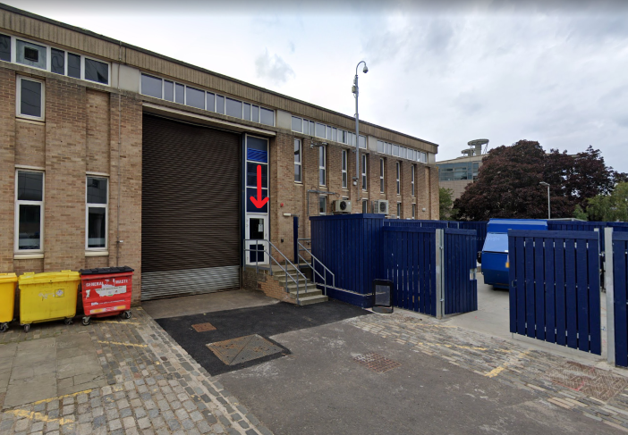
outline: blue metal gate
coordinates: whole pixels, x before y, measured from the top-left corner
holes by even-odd
[[[599,232],[586,231],[512,231],[508,231],[509,241],[510,317],[510,332],[601,355],[601,329]]]
[[[444,250],[443,281],[445,306],[444,307],[444,314],[451,314],[478,310],[476,270],[477,266],[476,259],[476,230],[444,229]]]
[[[614,316],[615,350],[615,363],[620,366],[628,367],[628,318],[627,314],[628,292],[628,232],[613,232],[612,237],[612,259],[607,257],[606,262],[612,261],[613,274]]]
[[[393,304],[398,307],[436,316],[437,312],[436,287],[436,246],[435,229],[385,226],[383,230],[383,278],[393,281]]]

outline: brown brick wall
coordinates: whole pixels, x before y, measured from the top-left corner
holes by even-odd
[[[15,136],[16,140],[15,153],[15,164],[41,167],[45,167],[45,124],[41,122],[16,119],[15,126]]]
[[[87,119],[86,147],[87,159],[87,171],[105,173],[109,173],[110,167],[109,159],[110,157],[110,140],[109,135],[110,131],[109,94],[91,90],[87,90],[87,105],[86,109]]]
[[[362,213],[362,204],[356,201],[356,189],[352,184],[352,178],[355,172],[355,154],[352,149],[334,145],[327,145],[327,175],[326,186],[319,186],[318,147],[310,148],[311,139],[280,132],[275,139],[271,141],[271,236],[274,243],[292,260],[293,252],[293,217],[284,217],[284,212],[299,216],[299,237],[308,239],[310,232],[307,205],[307,190],[319,190],[337,193],[327,197],[328,214],[332,213],[332,201],[346,197],[352,201],[353,213]],[[422,163],[415,163],[415,195],[412,197],[411,180],[411,162],[393,157],[367,152],[367,191],[363,191],[359,180],[359,198],[368,200],[368,212],[372,213],[373,201],[381,199],[388,199],[390,204],[390,215],[396,217],[397,201],[402,202],[402,218],[412,218],[412,204],[416,203],[416,219],[438,219],[438,176],[435,170]],[[293,149],[295,137],[301,138],[303,154],[302,161],[302,183],[294,183],[294,170]],[[342,188],[342,149],[347,149],[348,171],[348,188]],[[309,216],[319,216],[319,194],[310,193],[310,203]],[[379,163],[381,157],[385,161],[385,193],[380,193]],[[396,162],[400,162],[401,174],[401,195],[396,194]]]
[[[15,107],[16,90],[15,75],[14,71],[0,68],[0,107],[0,227],[0,273],[13,271],[14,220],[15,174]]]

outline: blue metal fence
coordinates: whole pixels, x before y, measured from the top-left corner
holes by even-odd
[[[597,354],[601,354],[600,268],[599,243],[600,233],[587,231],[516,231],[512,230],[508,232],[509,242],[510,320],[511,332]]]
[[[437,316],[436,297],[437,252],[436,239],[437,224],[432,222],[423,227],[416,221],[386,220],[382,215],[368,214],[344,215],[311,217],[311,235],[312,253],[335,274],[335,289],[327,288],[327,294],[331,297],[363,307],[371,306],[372,285],[373,279],[391,279],[394,285],[393,303],[399,307]],[[476,236],[474,230],[444,229],[442,245],[448,261],[441,269],[444,306],[444,313],[449,314],[477,309],[477,283],[470,269],[475,269]]]
[[[444,263],[443,267],[444,279],[444,288],[445,310],[444,314],[460,313],[478,310],[476,270],[476,230],[446,229],[444,233]]]
[[[342,215],[310,217],[311,223],[311,250],[314,255],[335,274],[335,287],[342,289],[349,290],[350,292],[328,289],[327,296],[363,307],[369,306],[373,280],[381,277],[381,230],[383,226],[384,216],[380,214],[351,214]],[[321,267],[318,271],[321,275],[326,274],[325,270]]]
[[[556,221],[548,220],[548,230],[553,231],[598,231],[600,234],[600,247],[601,251],[605,251],[605,240],[602,235],[605,227],[612,227],[614,232],[628,232],[628,223],[624,222],[600,222],[590,221],[592,222],[584,221]]]
[[[384,225],[399,226],[404,226],[424,228],[436,228],[443,229],[447,228],[454,229],[476,230],[476,253],[481,251],[485,241],[487,233],[487,228],[488,222],[482,221],[447,221],[425,220],[386,220]]]
[[[613,271],[614,317],[615,323],[614,327],[615,335],[615,363],[620,366],[628,367],[628,315],[627,311],[628,295],[628,232],[616,232],[613,230],[613,259],[605,259],[613,262]]]
[[[435,229],[425,228],[411,228],[407,226],[392,226],[388,225],[383,228],[383,263],[382,278],[393,281],[393,302],[395,306],[431,315],[436,317],[436,250]]]

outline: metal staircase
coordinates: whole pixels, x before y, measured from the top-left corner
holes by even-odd
[[[272,278],[288,293],[293,296],[297,304],[303,306],[327,301],[328,297],[324,294],[323,290],[317,289],[317,284],[312,282],[304,275],[299,266],[304,267],[312,266],[306,261],[298,266],[293,263],[269,240],[256,240],[244,239],[244,245],[245,259],[248,252],[255,260],[255,264],[245,261],[245,267],[254,268],[258,271],[263,270],[269,271]],[[282,261],[279,261],[272,255],[275,253],[280,255]],[[248,242],[254,243],[247,249]],[[259,259],[265,259],[260,265]],[[270,267],[266,259],[270,259]]]

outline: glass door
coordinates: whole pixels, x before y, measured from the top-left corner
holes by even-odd
[[[247,265],[269,265],[269,260],[268,256],[269,250],[269,244],[263,240],[269,240],[268,227],[268,216],[261,216],[247,215],[246,219],[245,238],[247,239],[246,243],[246,259]]]

